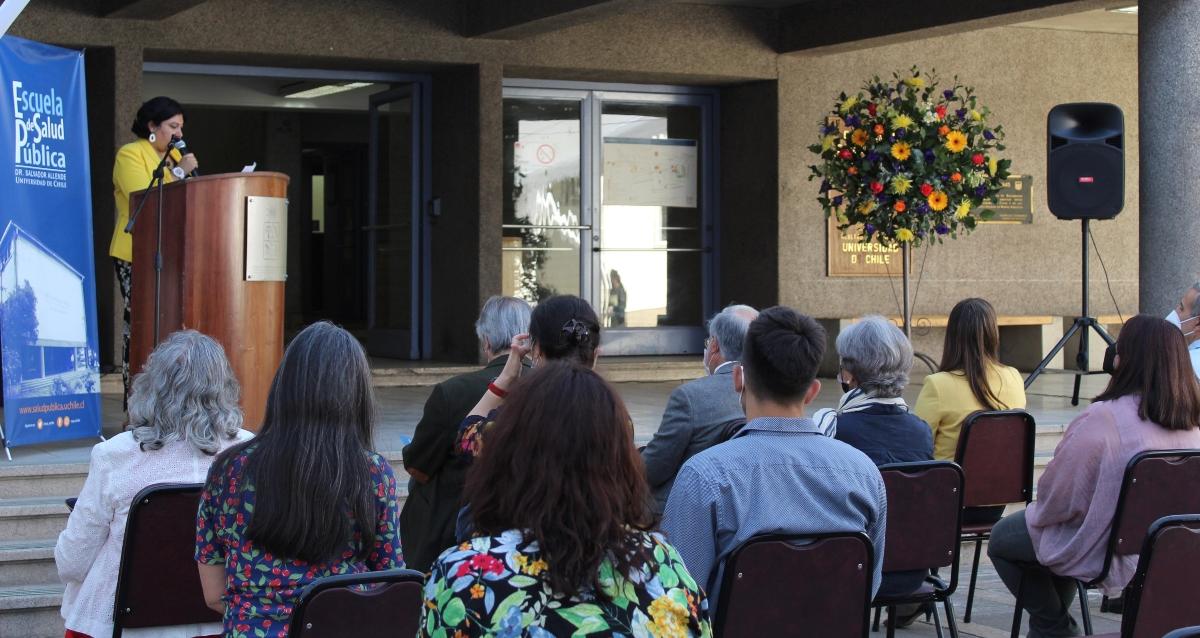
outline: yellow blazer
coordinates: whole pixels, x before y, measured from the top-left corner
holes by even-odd
[[[113,172],[114,193],[117,217],[110,246],[110,256],[132,263],[132,236],[124,231],[130,212],[130,194],[147,188],[153,173],[161,158],[148,140],[140,139],[120,147],[116,156]],[[164,174],[164,178],[167,183],[175,181],[174,175],[168,170]],[[177,150],[172,149],[171,156],[173,162],[177,162],[182,158]]]
[[[954,460],[962,423],[973,412],[984,409],[974,396],[964,374],[960,372],[939,372],[926,377],[913,411],[920,418],[926,421],[932,429],[934,440],[934,458],[940,460]],[[992,364],[987,371],[988,386],[1006,409],[1025,409],[1026,397],[1022,378],[1017,370],[1008,366]]]

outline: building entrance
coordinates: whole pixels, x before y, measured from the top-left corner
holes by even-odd
[[[505,292],[534,302],[556,293],[578,294],[591,301],[605,326],[605,354],[698,354],[703,346],[703,319],[714,310],[715,285],[713,248],[716,244],[714,183],[715,159],[712,125],[716,96],[705,91],[660,87],[591,86],[513,81],[506,83],[504,106],[505,176],[503,243]]]

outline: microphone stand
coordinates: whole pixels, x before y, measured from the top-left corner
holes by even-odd
[[[153,342],[155,348],[160,342],[161,304],[162,249],[163,190],[165,183],[164,175],[166,163],[174,146],[173,140],[168,146],[166,152],[153,172],[151,181],[146,190],[154,189],[157,182],[156,248],[154,268],[155,274],[154,317]],[[133,215],[131,215],[124,231],[131,234],[135,223],[143,209],[147,199],[144,195]]]

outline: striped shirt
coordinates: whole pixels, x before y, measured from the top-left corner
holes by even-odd
[[[709,593],[710,613],[715,614],[724,564],[730,553],[753,536],[764,534],[807,534],[846,531],[865,531],[873,545],[872,597],[878,589],[881,576],[886,520],[886,495],[882,478],[874,463],[863,453],[842,442],[823,436],[812,419],[758,418],[749,422],[735,438],[692,457],[681,469],[667,503],[662,528],[695,579]]]

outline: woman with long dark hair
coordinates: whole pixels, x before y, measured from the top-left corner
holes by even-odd
[[[994,527],[988,551],[999,574],[1011,592],[1022,586],[1025,608],[1030,614],[1030,636],[1079,636],[1077,626],[1069,611],[1076,592],[1075,581],[1096,579],[1101,570],[1125,467],[1134,456],[1148,450],[1200,448],[1200,386],[1193,372],[1184,338],[1179,328],[1160,318],[1141,315],[1132,317],[1121,329],[1116,346],[1115,371],[1107,387],[1068,427],[1037,486],[1037,499],[1021,512],[1006,517]],[[1135,573],[1137,554],[1115,556],[1101,587],[1109,596],[1119,595]]]
[[[444,552],[435,563],[426,586],[421,635],[505,636],[629,635],[708,636],[707,602],[674,548],[651,529],[653,522],[642,462],[633,445],[631,417],[613,388],[588,368],[562,361],[544,363],[515,385],[486,438],[487,448],[469,471],[465,495],[472,505],[477,536]]]
[[[286,637],[294,604],[303,586],[324,576],[404,567],[400,546],[395,476],[387,461],[372,451],[376,409],[367,359],[359,343],[348,332],[325,321],[302,330],[287,348],[270,390],[263,424],[257,439],[224,452],[209,472],[198,515],[196,557],[208,606],[224,613],[224,635]]]
[[[184,124],[184,113],[181,105],[170,97],[161,96],[145,101],[137,111],[131,130],[138,140],[121,146],[114,161],[113,184],[117,217],[110,244],[110,255],[113,260],[124,306],[123,323],[123,349],[122,370],[125,399],[130,395],[130,382],[128,366],[130,329],[130,300],[132,289],[132,235],[124,231],[130,214],[130,194],[147,188],[152,178],[154,170],[165,157],[166,163],[163,179],[168,183],[185,177],[199,166],[194,154],[183,154],[170,146],[173,140],[181,138]]]
[[[934,458],[953,461],[956,452],[961,425],[968,415],[979,410],[1021,409],[1025,407],[1026,401],[1023,382],[1018,371],[999,362],[999,333],[995,311],[990,303],[980,298],[968,298],[956,304],[949,315],[939,372],[927,376],[914,408],[915,414],[930,425],[934,438]]]

